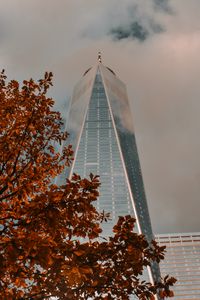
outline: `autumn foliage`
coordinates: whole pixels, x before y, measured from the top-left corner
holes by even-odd
[[[131,294],[137,295],[139,299],[154,299],[154,294],[159,291],[161,297],[174,296],[169,287],[177,280],[168,276],[153,285],[147,282],[142,282],[139,277],[145,267],[150,265],[151,261],[159,261],[164,258],[164,247],[159,247],[154,241],[150,246],[143,236],[133,232],[135,220],[130,216],[121,217],[113,230],[115,234],[107,240],[101,238],[97,239],[101,233],[101,222],[105,221],[106,217],[105,213],[98,213],[92,204],[98,198],[99,177],[91,175],[87,180],[75,175],[62,186],[57,186],[54,182],[55,177],[62,172],[63,168],[69,165],[72,159],[73,152],[70,146],[64,149],[61,154],[56,146],[67,138],[67,134],[61,130],[62,126],[62,120],[60,114],[52,110],[53,100],[47,96],[47,92],[52,82],[52,73],[46,73],[44,78],[36,83],[34,80],[24,81],[22,86],[15,80],[8,82],[3,71],[0,76],[0,233],[0,299],[47,299],[53,296],[63,299],[129,299]]]

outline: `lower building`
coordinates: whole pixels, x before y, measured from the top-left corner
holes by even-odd
[[[166,245],[166,253],[165,258],[160,264],[161,275],[165,276],[165,274],[169,274],[177,279],[177,282],[173,288],[174,292],[174,299],[184,300],[185,299],[189,300],[196,299],[200,300],[200,233],[177,233],[173,234],[159,234],[155,237],[160,246]]]

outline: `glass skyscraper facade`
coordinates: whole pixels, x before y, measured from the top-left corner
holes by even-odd
[[[149,242],[153,239],[153,235],[144,189],[139,159],[136,144],[135,135],[130,107],[128,99],[125,85],[115,74],[111,69],[105,66],[99,61],[94,67],[87,70],[74,89],[66,129],[70,134],[67,144],[71,143],[75,151],[74,160],[70,172],[67,170],[61,175],[60,182],[73,173],[86,177],[91,173],[99,175],[101,184],[100,191],[100,195],[96,205],[99,211],[105,210],[111,214],[111,220],[103,225],[103,236],[108,236],[112,235],[112,229],[119,216],[130,214],[136,219],[136,230],[140,233],[144,233]],[[159,270],[156,264],[145,273],[150,281],[159,277]]]
[[[137,228],[139,232],[144,233],[150,242],[153,237],[151,224],[147,206],[139,160],[136,144],[133,123],[125,85],[117,77],[112,70],[100,63],[88,70],[80,81],[76,86],[73,93],[69,115],[66,128],[70,135],[67,143],[71,143],[75,152],[74,162],[69,173],[62,173],[63,179],[69,176],[73,173],[77,173],[83,176],[88,176],[90,172],[100,175],[101,184],[100,195],[97,204],[99,210],[107,210],[111,212],[112,219],[114,224],[119,215],[129,214],[134,215],[137,221]],[[110,236],[112,228],[110,224],[105,234]]]
[[[200,233],[179,233],[174,234],[162,234],[156,235],[156,239],[160,246],[167,245],[166,251],[165,258],[160,264],[161,274],[171,274],[178,280],[173,289],[175,295],[173,299],[178,300],[185,300],[200,299]]]
[[[66,143],[72,145],[75,152],[74,159],[71,169],[67,168],[58,179],[60,184],[65,182],[66,177],[70,177],[74,172],[86,178],[90,173],[99,175],[101,184],[100,191],[100,195],[96,203],[96,207],[100,211],[104,210],[111,213],[111,220],[103,225],[103,237],[112,235],[112,228],[117,223],[118,216],[129,214],[136,218],[136,230],[140,233],[144,233],[149,243],[154,237],[152,231],[145,194],[135,137],[135,133],[128,99],[125,85],[115,74],[111,69],[105,66],[99,61],[95,66],[87,70],[75,87],[73,92],[69,114],[67,119],[66,130],[71,134]],[[164,261],[160,262],[161,275],[169,274],[177,278],[177,282],[173,289],[175,295],[172,299],[181,300],[185,300],[200,299],[200,233],[194,233],[190,234],[160,234],[155,236],[160,246],[167,245],[167,250]],[[159,278],[160,271],[157,265],[153,263],[152,267],[144,272],[144,279],[152,281]]]

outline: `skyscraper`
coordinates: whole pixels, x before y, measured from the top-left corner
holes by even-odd
[[[173,289],[175,295],[173,299],[179,300],[183,300],[200,299],[200,233],[176,233],[172,234],[162,234],[156,235],[156,239],[160,246],[167,245],[165,258],[160,265],[161,273],[166,274],[173,274],[173,276],[177,278],[177,282]]]
[[[144,189],[139,159],[136,145],[135,134],[130,107],[128,99],[125,85],[116,75],[111,69],[103,65],[99,54],[98,61],[96,65],[86,71],[81,79],[75,87],[72,98],[70,111],[66,128],[70,134],[70,138],[66,143],[71,143],[75,152],[74,160],[69,174],[63,173],[63,180],[67,175],[71,176],[72,173],[76,173],[84,177],[91,173],[100,175],[100,196],[97,202],[97,209],[100,211],[104,210],[111,213],[111,221],[103,225],[103,235],[108,236],[112,235],[112,228],[119,216],[130,214],[136,218],[137,231],[144,234],[149,242],[153,239],[153,235]],[[154,264],[149,272],[149,276],[151,281],[159,276],[159,270]]]

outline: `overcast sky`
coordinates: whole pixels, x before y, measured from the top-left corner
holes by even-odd
[[[45,71],[54,71],[54,86],[50,93],[56,101],[56,108],[62,110],[67,109],[73,86],[79,80],[86,69],[96,63],[98,50],[102,51],[103,63],[113,69],[117,75],[127,86],[129,98],[131,102],[138,146],[146,191],[152,222],[155,233],[200,231],[200,87],[200,0],[194,0],[84,0],[0,0],[0,66],[5,69],[9,78],[20,80],[29,78],[40,79]]]

